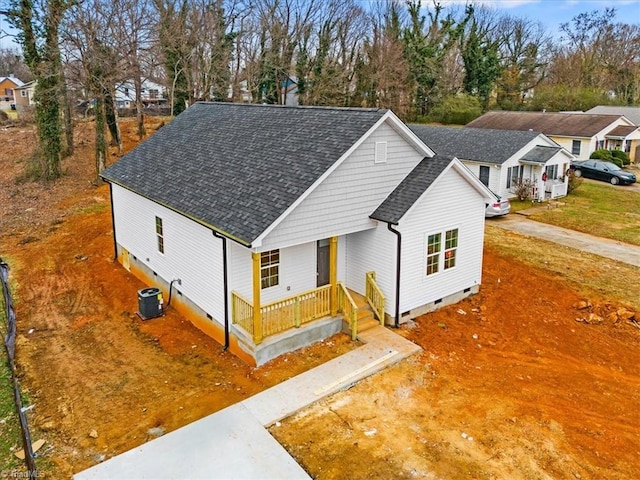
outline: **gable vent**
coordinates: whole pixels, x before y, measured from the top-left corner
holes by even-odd
[[[375,156],[374,163],[386,163],[387,159],[387,144],[386,140],[381,142],[376,142],[375,147]]]

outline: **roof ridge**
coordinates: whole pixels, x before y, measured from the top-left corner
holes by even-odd
[[[204,101],[197,101],[193,105],[201,104],[206,105],[219,105],[243,107],[258,108],[300,109],[299,110],[307,109],[310,110],[332,110],[345,111],[368,112],[368,113],[375,112],[386,112],[390,110],[383,108],[372,108],[350,107],[345,107],[313,105],[297,105],[297,106],[273,104],[262,104],[239,102],[226,102]]]

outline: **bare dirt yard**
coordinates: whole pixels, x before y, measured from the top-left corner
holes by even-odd
[[[423,352],[313,406],[271,428],[271,432],[315,479],[411,478],[454,479],[635,479],[640,477],[640,331],[635,324],[640,317],[631,306],[593,292],[587,296],[561,276],[506,255],[492,240],[486,246],[482,292],[459,304],[419,318],[397,332],[422,346]],[[92,123],[78,125],[76,154],[64,162],[66,177],[47,185],[20,181],[33,140],[33,130],[23,126],[0,131],[0,256],[11,265],[18,324],[17,356],[23,389],[33,408],[29,413],[34,438],[47,440],[37,464],[48,478],[69,478],[72,474],[254,394],[357,346],[345,334],[280,358],[260,368],[249,368],[170,309],[166,316],[143,323],[135,316],[138,289],[146,287],[113,261],[113,243],[107,186],[93,186]],[[123,122],[127,150],[136,143],[134,123]],[[12,453],[0,451],[0,470]],[[147,126],[152,132],[161,120],[151,119]],[[510,243],[527,240],[511,235]]]

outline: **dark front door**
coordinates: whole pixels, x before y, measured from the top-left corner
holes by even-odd
[[[479,174],[479,178],[482,183],[486,186],[490,185],[489,184],[490,167],[486,166],[480,166]]]
[[[330,280],[329,277],[330,253],[329,252],[329,239],[317,241],[317,287],[319,287],[328,284]]]

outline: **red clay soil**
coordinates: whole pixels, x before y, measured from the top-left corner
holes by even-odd
[[[400,478],[459,479],[640,479],[640,330],[628,319],[634,313],[607,303],[589,305],[554,277],[501,257],[486,247],[481,293],[458,304],[421,317],[401,329],[399,333],[423,347],[423,353],[352,388],[306,410],[270,430],[315,479],[377,479]]]
[[[424,347],[420,354],[314,406],[270,429],[312,476],[319,479],[365,478],[502,479],[509,478],[640,479],[640,332],[628,318],[633,314],[593,297],[593,305],[579,304],[581,299],[558,278],[503,257],[489,247],[485,249],[483,286],[479,295],[411,322],[397,332]],[[0,131],[0,143],[6,146],[0,159],[0,256],[11,264],[18,320],[18,357],[22,386],[34,407],[29,414],[35,437],[48,441],[38,464],[48,478],[63,478],[147,441],[160,430],[171,431],[356,347],[345,334],[280,358],[260,368],[251,369],[170,309],[165,317],[143,322],[136,317],[137,290],[145,286],[113,261],[113,243],[107,186],[93,187],[91,124],[79,125],[76,155],[65,161],[66,176],[52,184],[17,183],[33,138],[29,129]],[[136,143],[134,123],[123,123],[128,148]],[[0,452],[0,467],[10,452]]]

